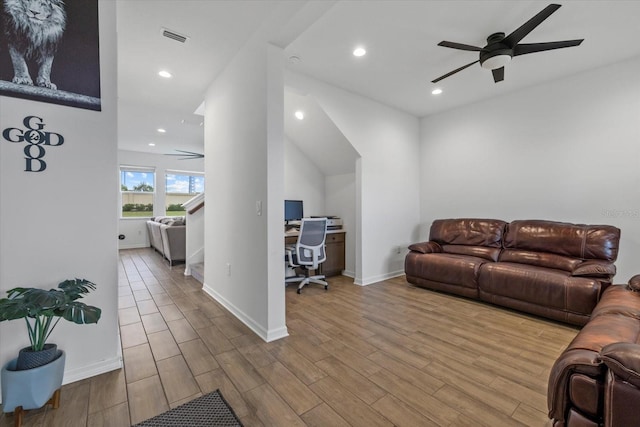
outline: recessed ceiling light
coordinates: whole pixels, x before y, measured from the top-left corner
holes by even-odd
[[[158,127],[157,132],[162,133],[166,133],[166,130],[162,128],[159,128]]]
[[[353,55],[357,57],[360,57],[365,55],[366,54],[366,50],[360,46],[353,51]]]
[[[165,70],[160,70],[162,71],[159,71],[158,75],[164,78],[171,78],[172,76],[173,75],[169,72]]]
[[[442,93],[443,92],[442,89],[438,88],[434,89],[433,89],[431,93],[434,95],[438,95]]]
[[[153,147],[157,144],[153,143],[149,143],[148,145],[152,147]]]
[[[299,120],[303,120],[304,118],[304,113],[301,111],[296,111],[294,114],[297,119]]]

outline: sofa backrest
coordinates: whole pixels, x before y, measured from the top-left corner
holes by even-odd
[[[442,252],[486,258],[490,260],[497,261],[502,245],[502,239],[506,222],[500,220],[488,219],[462,218],[460,219],[440,219],[433,222],[430,229],[430,235],[429,240],[438,243],[442,248]]]
[[[530,253],[527,256],[526,252],[554,254],[570,258],[561,262],[572,264],[571,258],[576,258],[582,260],[604,260],[613,262],[617,259],[620,235],[620,229],[607,225],[591,225],[577,224],[540,220],[516,220],[507,225],[503,243],[505,250],[501,256],[501,261],[505,256],[511,257],[521,252],[523,256],[536,257]],[[559,263],[562,258],[558,258]]]
[[[439,219],[434,221],[431,226],[429,240],[434,241],[441,245],[461,245],[484,246],[488,247],[501,248],[503,235],[506,222],[500,220],[486,219],[463,218],[461,219]]]

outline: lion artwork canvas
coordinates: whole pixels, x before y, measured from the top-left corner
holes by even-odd
[[[0,0],[2,29],[0,36],[0,94],[91,109],[100,110],[99,55],[98,31],[97,0],[11,0]]]
[[[33,85],[35,81],[38,86],[54,89],[58,89],[50,79],[51,69],[56,51],[66,25],[66,15],[63,2],[59,0],[5,0],[3,21],[8,43],[8,48],[14,71],[13,83]],[[28,58],[33,59],[38,66],[37,79],[32,79],[26,62]]]

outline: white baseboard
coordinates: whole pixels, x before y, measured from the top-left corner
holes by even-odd
[[[405,274],[404,270],[398,270],[400,271],[391,272],[376,276],[369,277],[365,279],[355,279],[354,284],[362,286],[366,286],[372,284],[385,280],[401,276]]]
[[[289,336],[288,331],[286,326],[282,327],[272,331],[268,331],[267,336],[266,342],[271,342]]]
[[[119,249],[142,249],[150,247],[149,244],[140,243],[138,244],[121,244],[119,245]]]
[[[266,330],[245,313],[227,300],[212,288],[205,283],[202,289],[209,295],[221,304],[261,338],[266,342],[270,342],[288,336],[288,331],[286,326],[273,330]]]
[[[341,274],[348,277],[356,279],[355,278],[355,272],[348,270],[343,270]]]
[[[118,355],[112,358],[100,361],[84,366],[70,369],[65,367],[65,370],[63,380],[63,384],[71,383],[122,368],[123,365],[122,356]]]

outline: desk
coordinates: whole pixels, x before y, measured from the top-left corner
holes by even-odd
[[[338,275],[340,275],[345,268],[345,236],[346,232],[343,230],[328,230],[325,241],[326,261],[319,266],[319,273],[328,277]],[[294,231],[285,232],[285,245],[295,245],[299,234],[298,230]]]

